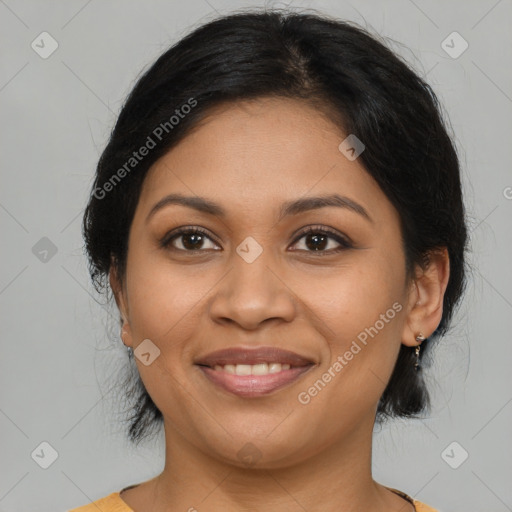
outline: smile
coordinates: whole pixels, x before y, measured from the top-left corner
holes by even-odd
[[[226,391],[239,396],[248,398],[253,397],[263,396],[278,390],[296,381],[305,373],[315,366],[313,364],[297,367],[291,367],[287,364],[283,364],[275,363],[265,370],[266,373],[257,373],[259,371],[263,371],[263,367],[267,364],[249,365],[226,365],[230,369],[226,371],[226,367],[217,366],[214,368],[203,366],[199,366],[200,369],[210,382]],[[232,369],[239,372],[243,374],[230,373]],[[256,373],[252,372],[256,367]],[[273,373],[269,372],[272,367]]]

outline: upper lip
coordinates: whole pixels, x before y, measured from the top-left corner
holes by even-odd
[[[239,364],[246,364],[250,365],[262,363],[277,363],[288,364],[291,366],[304,366],[315,363],[310,359],[293,352],[273,347],[244,348],[242,347],[233,347],[231,348],[219,350],[200,357],[195,360],[195,364],[212,367],[216,365]]]

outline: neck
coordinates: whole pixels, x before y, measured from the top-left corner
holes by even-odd
[[[279,510],[322,510],[326,512],[352,512],[363,510],[385,511],[394,510],[390,505],[401,506],[402,512],[413,509],[404,507],[405,502],[372,479],[371,468],[372,437],[374,418],[369,419],[355,428],[334,445],[330,442],[326,443],[325,449],[293,465],[277,468],[241,468],[207,455],[190,443],[171,424],[165,423],[166,461],[164,471],[152,481],[151,498],[153,502],[151,510],[184,510],[191,511],[205,509],[212,511],[235,512],[246,510],[264,510],[270,505]]]

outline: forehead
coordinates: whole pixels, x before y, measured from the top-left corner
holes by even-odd
[[[357,160],[350,161],[337,148],[346,137],[339,127],[306,102],[280,98],[262,98],[255,100],[224,104],[214,108],[182,141],[153,165],[146,176],[140,199],[141,208],[146,210],[162,197],[173,192],[211,198],[226,205],[256,211],[267,207],[274,209],[277,203],[303,196],[336,193],[354,197],[360,202],[389,208],[387,200],[377,184]]]

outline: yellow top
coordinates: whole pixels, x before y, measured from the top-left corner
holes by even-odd
[[[123,491],[118,491],[91,503],[80,507],[69,510],[68,512],[134,512],[122,499],[119,493]],[[403,492],[393,488],[387,487],[389,489],[405,499],[414,505],[416,512],[440,512],[435,509],[410,497]]]

